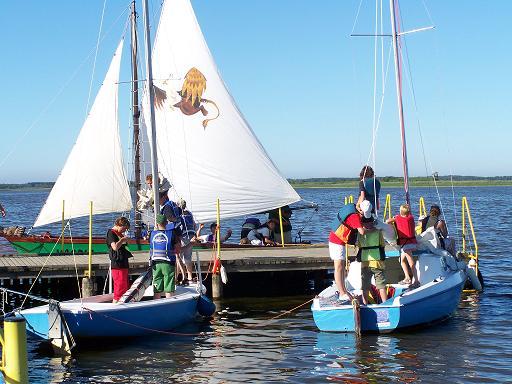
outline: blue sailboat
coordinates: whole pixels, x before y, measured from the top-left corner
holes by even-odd
[[[311,308],[316,326],[322,331],[345,332],[390,332],[400,329],[433,323],[447,318],[454,312],[458,305],[464,285],[468,276],[468,267],[464,261],[460,261],[441,247],[434,231],[419,239],[419,251],[414,252],[417,257],[416,270],[419,280],[419,286],[411,286],[396,284],[388,285],[388,298],[385,302],[377,304],[360,305],[357,298],[349,302],[340,302],[335,284],[324,290],[314,300]],[[399,17],[397,0],[389,0],[392,31],[391,35],[393,47],[397,98],[402,147],[402,160],[406,203],[410,205],[407,152],[403,111],[400,42],[400,36],[405,33],[398,30],[397,21]],[[353,297],[361,296],[361,263],[353,262],[350,266],[346,284]]]

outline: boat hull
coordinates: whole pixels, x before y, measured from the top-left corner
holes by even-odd
[[[71,333],[75,339],[88,339],[102,337],[127,337],[138,336],[172,330],[191,321],[196,317],[199,294],[190,289],[185,289],[171,298],[167,298],[130,303],[113,304],[108,302],[91,302],[76,300],[60,303],[61,310]],[[49,340],[50,319],[49,314],[49,306],[45,305],[21,311],[22,316],[26,319],[27,331],[40,339]],[[112,295],[102,295],[108,299]]]

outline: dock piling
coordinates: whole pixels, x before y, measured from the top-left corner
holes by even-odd
[[[221,298],[223,293],[223,285],[220,274],[216,273],[218,274],[212,274],[212,288],[211,293],[212,291],[212,296],[214,299],[219,298]]]
[[[25,319],[21,317],[16,316],[14,317],[8,317],[4,319],[4,327],[0,334],[0,342],[2,346],[2,365],[1,369],[6,384],[19,384],[28,383],[28,366],[27,343],[25,323]]]

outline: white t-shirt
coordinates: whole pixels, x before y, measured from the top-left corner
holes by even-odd
[[[254,229],[249,232],[247,237],[250,241],[254,240],[258,240],[258,237],[255,235],[258,233],[262,235],[262,236],[266,238],[270,238],[270,229],[267,227],[262,227],[258,229]]]

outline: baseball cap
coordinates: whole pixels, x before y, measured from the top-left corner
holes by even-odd
[[[367,200],[365,200],[360,203],[360,208],[365,218],[371,218],[372,216],[372,204]]]

